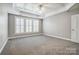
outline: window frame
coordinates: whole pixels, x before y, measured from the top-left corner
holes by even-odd
[[[16,18],[14,18],[15,27],[13,28],[15,28],[14,33],[15,35],[24,34],[32,34],[41,33],[42,32],[41,28],[42,29],[41,25],[42,21],[38,18],[34,18],[30,17],[20,16],[16,15],[15,17],[25,18],[24,19],[24,32],[23,33],[19,32],[21,33],[16,33]],[[33,22],[33,19],[38,20],[39,20],[39,31],[37,32],[33,32],[33,28],[32,28],[32,32],[26,32],[26,27],[25,23],[26,25],[25,19],[27,18],[32,19],[32,22]],[[32,27],[33,27],[33,23],[32,23]],[[21,30],[21,29],[20,28],[20,30]]]

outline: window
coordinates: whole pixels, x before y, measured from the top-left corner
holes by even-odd
[[[15,25],[16,24],[15,28],[16,28],[15,32],[16,30],[16,33],[20,33],[20,30],[21,26],[20,25],[21,21],[19,17],[16,17],[15,23],[16,21]]]
[[[38,32],[39,30],[39,20],[34,20],[33,23],[33,32]]]
[[[20,16],[21,17],[17,16],[15,18],[15,33],[32,33],[39,32],[39,23],[40,25],[39,21],[41,20],[29,18],[25,18]]]
[[[32,19],[26,19],[26,32],[32,32]]]
[[[21,21],[21,25],[19,26],[21,26],[20,30],[22,31],[19,32],[24,32],[24,19],[22,17],[20,23]]]

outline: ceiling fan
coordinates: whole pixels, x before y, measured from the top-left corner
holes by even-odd
[[[51,8],[51,4],[47,3],[42,3],[38,5],[39,10],[50,9]]]

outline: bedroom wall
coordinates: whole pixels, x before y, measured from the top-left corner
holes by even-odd
[[[68,12],[64,12],[56,15],[53,15],[44,19],[43,24],[44,29],[43,27],[44,34],[45,34],[49,35],[63,38],[67,38],[70,39],[71,37],[71,16]]]
[[[8,19],[7,10],[6,5],[8,4],[0,4],[0,54],[5,45],[8,39],[8,25],[7,27]]]
[[[77,11],[73,10],[75,11],[68,10],[70,11],[60,13],[55,15],[52,15],[46,18],[44,18],[43,25],[43,31],[45,35],[48,35],[53,37],[57,37],[69,40],[71,39],[71,16],[75,14],[79,14],[79,11]]]

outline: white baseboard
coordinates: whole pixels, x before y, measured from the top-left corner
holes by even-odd
[[[8,38],[3,44],[2,48],[0,50],[0,55],[3,50],[8,40]]]
[[[8,39],[20,38],[24,37],[28,37],[32,36],[41,35],[43,33],[38,33],[40,34],[34,34],[28,35],[18,36],[12,37],[8,37]]]
[[[69,40],[70,41],[72,39],[61,37],[52,35],[46,34],[44,34],[44,35],[52,37],[55,37],[60,39]]]
[[[44,34],[44,35],[52,37],[55,37],[61,39],[67,40],[75,43],[79,43],[79,42],[75,41],[72,40],[72,39],[60,37],[59,36],[55,36],[47,34]]]
[[[50,37],[55,37],[61,39],[63,39],[69,41],[76,43],[79,43],[79,42],[72,41],[72,39],[60,37],[59,36],[55,36],[47,34],[43,34]]]

